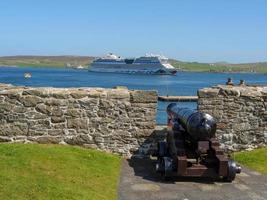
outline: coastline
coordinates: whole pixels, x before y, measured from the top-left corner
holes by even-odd
[[[21,67],[25,67],[58,68],[78,68],[78,66],[82,66],[86,69],[90,68],[90,65],[96,57],[92,56],[77,56],[72,55],[52,56],[45,56],[25,55],[17,56],[6,56],[0,57],[0,66],[8,67],[12,66]],[[254,73],[267,74],[267,62],[243,63],[229,63],[225,62],[215,63],[206,63],[194,62],[182,61],[174,59],[169,59],[169,63],[175,67],[179,71],[185,72],[216,73]]]
[[[12,65],[0,65],[1,68],[18,68],[20,66]]]
[[[0,68],[26,68],[30,67],[35,68],[49,68],[54,69],[52,68],[57,69],[75,69],[84,70],[86,69],[87,71],[88,67],[86,66],[82,69],[81,69],[74,67],[60,66],[48,65],[42,66],[44,65],[35,65],[37,66],[33,65],[1,65],[0,63]]]
[[[180,72],[184,72],[191,73],[189,72],[196,73],[209,73],[214,74],[218,73],[227,74],[262,74],[267,75],[267,70],[262,72],[254,71],[249,71],[243,70],[237,71],[233,71],[217,70],[219,71],[213,70],[192,70],[182,69],[178,69],[178,73]],[[33,64],[25,65],[1,65],[0,63],[0,68],[25,68],[29,67],[36,68],[49,68],[54,69],[52,68],[65,69],[72,69],[83,70],[87,70],[91,67],[86,66],[82,69],[79,69],[75,67],[62,66],[56,65],[31,65]]]
[[[246,74],[250,73],[257,74],[262,74],[267,75],[267,70],[262,72],[254,71],[245,71],[247,70],[233,71],[217,70],[213,70],[197,69],[199,70],[178,69],[178,73],[181,72],[186,72],[191,73],[189,72],[196,73],[215,73],[232,74],[239,74],[237,73]],[[72,67],[57,65],[37,65],[33,64],[17,65],[1,65],[1,62],[0,64],[0,68],[25,68],[29,67],[38,68],[46,68],[57,69],[55,68],[62,69],[72,69],[83,70],[87,70],[90,68],[90,64],[89,66],[85,66],[83,69],[75,68],[77,67]]]

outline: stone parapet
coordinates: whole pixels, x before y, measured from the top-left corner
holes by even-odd
[[[218,123],[217,126],[217,136],[221,143],[222,147],[227,150],[234,151],[246,149],[251,149],[267,145],[267,86],[241,86],[221,85],[210,88],[203,88],[198,91],[198,110],[208,113],[215,117]]]
[[[114,89],[92,88],[61,88],[43,87],[37,88],[16,86],[4,84],[0,84],[0,142],[25,142],[54,143],[79,145],[87,147],[99,149],[128,156],[139,149],[154,130],[156,122],[157,98],[157,91],[148,91],[130,90],[123,88]]]

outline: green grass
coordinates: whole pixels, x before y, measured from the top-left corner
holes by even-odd
[[[0,57],[0,66],[9,66],[30,67],[67,67],[67,65],[76,66],[83,65],[81,66],[88,67],[89,63],[92,61],[93,57],[83,56],[7,56],[5,57]]]
[[[41,200],[46,199],[72,199],[109,200],[116,199],[116,193],[120,168],[121,157],[97,151],[75,147],[59,145],[18,144],[0,144],[0,199],[18,200],[39,199]]]
[[[240,64],[220,63],[216,63],[212,64],[208,63],[188,62],[184,62],[175,60],[170,60],[170,63],[175,67],[179,69],[184,71],[201,72],[250,72],[267,73],[267,64],[266,62],[260,63],[252,63]]]
[[[239,163],[251,169],[255,170],[264,174],[267,174],[267,148],[260,148],[262,149],[257,149],[250,151],[234,153],[233,158]]]

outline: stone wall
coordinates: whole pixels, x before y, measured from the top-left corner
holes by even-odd
[[[250,149],[267,145],[267,86],[240,86],[220,85],[212,88],[205,88],[198,91],[198,108],[199,110],[210,114],[216,118],[218,123],[217,126],[217,136],[220,141],[223,148],[232,151],[246,149]]]
[[[10,85],[0,84],[0,142],[24,142],[55,143],[81,145],[86,147],[95,148],[124,155],[130,155],[139,149],[144,143],[154,130],[157,105],[157,93],[154,91],[144,91],[121,89],[81,88],[40,88],[18,87]]]

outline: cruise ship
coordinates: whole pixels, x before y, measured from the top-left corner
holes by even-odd
[[[172,75],[176,74],[177,70],[170,64],[169,65],[168,60],[166,57],[158,55],[148,54],[144,56],[136,58],[123,58],[114,54],[111,53],[101,58],[96,58],[92,63],[90,69],[89,67],[89,71],[100,72],[126,73],[149,74],[161,74]]]

